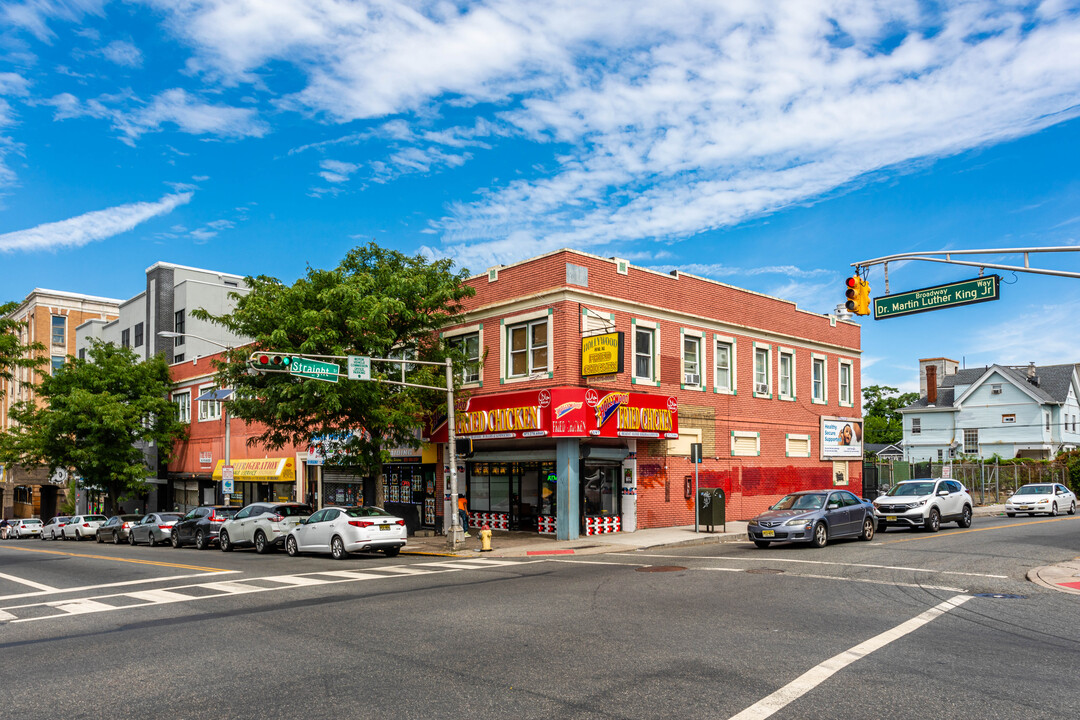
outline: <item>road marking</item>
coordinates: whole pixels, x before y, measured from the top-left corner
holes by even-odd
[[[759,720],[768,717],[816,687],[837,672],[858,660],[920,628],[948,611],[956,608],[972,598],[970,595],[960,594],[889,630],[825,661],[805,673],[798,678],[734,716],[730,720]]]
[[[20,584],[35,588],[40,591],[48,592],[56,590],[56,588],[46,585],[13,576],[8,574],[0,573],[0,578],[8,580]]]
[[[885,541],[881,544],[890,544],[920,540],[931,539],[937,537],[945,537],[960,534],[1008,529],[1022,526],[1080,519],[1080,517],[1060,517],[1041,520],[1007,524],[991,527],[968,529],[944,533],[933,533],[920,536],[888,541]]]
[[[91,599],[77,599],[79,600],[64,601],[57,603],[51,603],[48,605],[71,615],[93,613],[112,609],[114,607]]]
[[[191,596],[185,595],[167,590],[147,590],[127,593],[127,596],[142,600],[146,602],[157,603],[176,602],[189,599]]]
[[[0,596],[0,601],[18,599],[29,597],[39,597],[44,595],[69,593],[141,584],[162,582],[199,577],[203,577],[208,573],[200,573],[168,576],[101,584],[63,588],[54,588],[51,592],[39,591]],[[222,571],[214,574],[239,573],[242,571]]]
[[[740,557],[695,556],[650,554],[643,557],[675,558],[698,559],[726,561],[753,562],[757,563],[766,562],[778,562],[812,564],[877,569],[884,569],[979,577],[983,577],[999,579],[1007,579],[1008,575],[1001,575],[939,570],[913,567],[855,563],[844,563],[828,561],[783,558],[766,556]],[[639,554],[630,555],[626,553],[620,554],[639,558],[644,556]]]
[[[251,592],[255,589],[252,586],[230,581],[221,581],[223,582],[208,583],[202,584],[200,587],[231,594],[239,594]]]
[[[850,582],[885,585],[892,587],[907,587],[921,589],[963,593],[968,591],[962,588],[959,588],[912,583],[905,583],[863,578],[853,578],[811,574],[796,573],[780,576],[783,577],[792,577],[822,579],[839,581],[844,582]]]
[[[205,572],[235,572],[219,568],[211,568],[191,565],[154,561],[75,553],[52,550],[23,548],[3,547],[2,549],[17,551],[48,554],[95,559],[142,564],[182,569],[197,570]]]

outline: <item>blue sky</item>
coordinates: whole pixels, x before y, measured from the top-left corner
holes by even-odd
[[[801,307],[827,313],[838,303],[852,262],[904,251],[1080,244],[1080,15],[1076,2],[964,2],[884,0],[712,1],[387,2],[211,0],[28,0],[0,3],[0,300],[20,299],[36,286],[126,299],[143,289],[143,270],[158,260],[292,281],[310,266],[332,267],[352,245],[372,239],[399,250],[451,257],[474,272],[562,247],[628,258],[639,265],[691,272],[796,301]],[[1000,301],[884,321],[863,320],[863,383],[917,388],[917,358],[949,356],[968,364],[1080,362],[1074,319],[1080,310],[1078,280],[1007,273]],[[893,292],[973,277],[976,269],[908,262],[889,267]],[[1033,264],[1080,271],[1080,255],[1033,256]],[[876,296],[884,290],[880,267],[869,276]]]

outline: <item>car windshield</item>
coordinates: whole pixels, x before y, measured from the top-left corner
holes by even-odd
[[[283,517],[294,517],[298,516],[303,517],[310,516],[313,511],[308,505],[281,505],[274,508],[275,513]]]
[[[814,510],[819,509],[823,506],[825,499],[825,494],[807,494],[803,495],[788,495],[770,508],[774,510]]]
[[[84,521],[89,522],[97,521],[98,522],[104,522],[108,519],[102,515],[90,515],[84,517]]]
[[[163,521],[166,522],[172,522],[180,520],[182,517],[182,515],[178,513],[162,513],[157,516]],[[134,519],[139,519],[141,516],[128,516]]]
[[[1018,489],[1015,494],[1020,495],[1049,495],[1054,493],[1051,485],[1025,485]]]
[[[381,508],[371,506],[365,507],[353,507],[349,508],[344,512],[351,517],[369,517],[373,516],[380,517],[395,517]]]
[[[936,483],[932,482],[923,482],[903,483],[891,488],[887,495],[891,496],[917,496],[928,495],[932,493]]]
[[[37,524],[41,524],[41,521],[38,519],[28,519],[23,521],[23,524],[32,525]]]

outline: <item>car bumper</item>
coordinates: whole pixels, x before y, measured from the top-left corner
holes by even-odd
[[[32,530],[28,529],[21,529],[17,531],[17,534],[20,538],[25,537],[40,537],[41,533],[41,529],[36,529]]]
[[[1050,513],[1052,510],[1052,504],[1044,504],[1040,505],[1032,503],[1006,503],[1006,512],[1044,513]]]
[[[406,538],[402,537],[390,538],[380,538],[357,540],[347,543],[345,547],[348,552],[356,552],[373,551],[396,547],[400,548],[405,546],[407,542]]]
[[[803,525],[801,526],[782,526],[775,528],[767,528],[760,526],[747,526],[748,538],[752,541],[783,542],[781,541],[800,542],[810,542],[813,536],[812,526],[808,529]]]
[[[907,513],[882,513],[875,509],[874,514],[874,519],[879,526],[894,527],[924,527],[926,519],[922,512],[911,511]]]

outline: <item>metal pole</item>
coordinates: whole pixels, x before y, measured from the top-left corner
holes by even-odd
[[[225,428],[224,467],[230,467],[231,460],[230,457],[231,429],[231,417],[227,408],[227,402],[222,401],[222,405],[225,424]],[[230,499],[226,504],[231,505],[231,494]],[[235,480],[234,482],[234,491],[235,489]]]
[[[458,514],[458,497],[455,426],[455,414],[453,390],[453,376],[452,359],[446,358],[446,365],[447,399],[448,405],[448,443],[449,465],[449,486],[451,501],[450,509],[451,519],[448,535],[448,545],[451,550],[457,550],[463,541],[463,533]]]
[[[695,462],[694,465],[695,470],[694,475],[694,485],[693,508],[695,523],[695,533],[699,533],[699,521],[697,504],[698,502],[698,470],[699,462]]]

